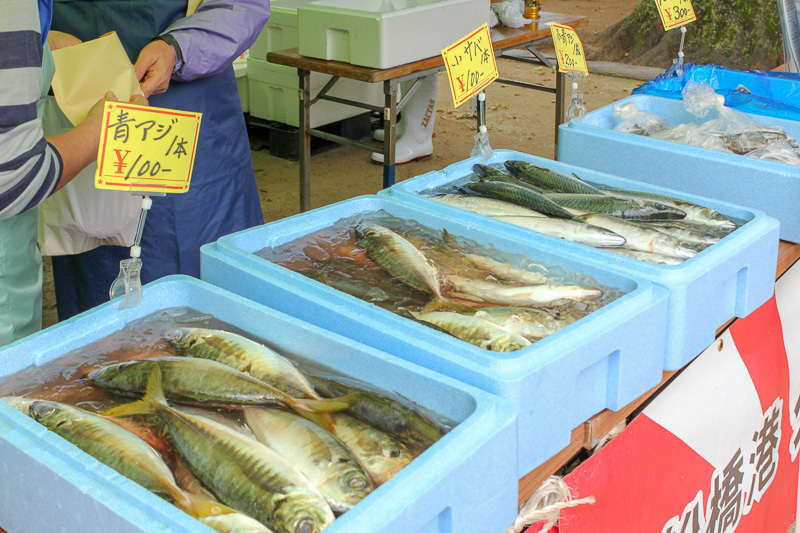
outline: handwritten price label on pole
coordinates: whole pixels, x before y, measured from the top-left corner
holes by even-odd
[[[570,27],[557,24],[551,22],[550,27],[555,47],[559,70],[561,72],[567,73],[572,72],[579,72],[588,75],[588,70],[582,43],[575,30]]]
[[[488,24],[484,24],[466,37],[443,50],[442,54],[450,83],[454,104],[457,107],[485,88],[493,81],[498,78],[498,73],[489,33]]]
[[[692,5],[691,0],[654,0],[657,6],[665,31],[682,26],[697,19]]]
[[[184,193],[189,189],[202,114],[112,102],[105,105],[98,156],[98,167],[95,179],[95,188],[102,189],[147,192]]]

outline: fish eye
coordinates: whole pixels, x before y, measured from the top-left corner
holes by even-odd
[[[295,533],[312,533],[315,531],[315,527],[313,521],[309,519],[303,519],[297,523],[294,529]]]
[[[400,451],[396,449],[392,449],[390,453],[390,457],[395,458],[399,457],[400,455]]]
[[[363,478],[359,477],[354,477],[349,480],[348,484],[350,488],[357,489],[363,489],[367,486],[366,482]]]
[[[50,415],[55,411],[55,407],[48,405],[44,405],[46,406],[41,406],[35,410],[38,417],[39,416],[45,417]]]

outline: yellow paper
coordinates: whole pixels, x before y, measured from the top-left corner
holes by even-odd
[[[118,102],[108,102],[105,106],[97,161],[98,167],[95,179],[95,187],[101,189],[147,192],[186,193],[189,188],[202,114],[190,112],[142,106]]]
[[[571,72],[579,72],[588,75],[588,70],[584,50],[580,39],[574,29],[568,26],[556,24],[551,22],[550,27],[556,51],[556,55],[560,72],[568,73]]]
[[[92,106],[105,96],[106,91],[113,91],[119,100],[127,102],[133,94],[141,94],[141,90],[132,65],[116,33],[112,32],[94,40],[54,51],[53,56],[56,69],[52,84],[54,95],[59,106],[74,126],[83,122]]]
[[[682,26],[688,23],[696,20],[696,17],[691,0],[655,0],[665,31]]]
[[[469,35],[443,50],[442,54],[447,71],[454,103],[457,107],[485,88],[493,81],[498,78],[498,73],[489,32],[488,25],[484,24]]]
[[[189,16],[195,13],[200,4],[201,4],[202,0],[189,0],[187,9],[186,16]]]

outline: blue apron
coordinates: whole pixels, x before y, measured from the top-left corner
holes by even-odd
[[[151,106],[202,112],[203,117],[190,190],[186,193],[153,198],[153,206],[148,214],[142,241],[142,282],[146,283],[167,275],[179,273],[199,277],[199,247],[225,235],[263,223],[246,129],[232,66],[222,73],[190,82],[171,81],[168,92],[148,98]],[[187,0],[55,0],[52,29],[73,34],[84,42],[115,30],[133,63],[141,49],[171,24],[185,15]],[[52,257],[59,321],[107,301],[109,288],[119,271],[119,261],[129,257],[129,247],[102,246],[88,252],[69,256]]]

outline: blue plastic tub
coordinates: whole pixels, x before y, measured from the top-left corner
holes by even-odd
[[[523,160],[570,175],[574,173],[587,181],[604,186],[670,195],[712,208],[745,224],[718,243],[679,265],[655,265],[543,234],[557,246],[573,246],[630,275],[647,279],[669,290],[669,313],[665,370],[675,370],[684,366],[713,342],[717,328],[733,317],[745,317],[769,299],[773,295],[777,258],[779,225],[776,220],[758,211],[662,188],[510,150],[495,150],[492,158],[487,164],[500,164],[508,160]],[[480,224],[511,237],[527,239],[536,232],[438,202],[425,196],[426,191],[448,185],[471,174],[474,164],[482,162],[481,158],[472,158],[397,184],[382,193],[416,205],[435,205],[471,223]]]
[[[640,278],[618,274],[605,267],[601,258],[584,257],[583,251],[534,238],[524,243],[489,229],[482,224],[450,213],[403,204],[389,199],[366,195],[228,236],[201,248],[201,272],[203,279],[307,321],[511,400],[518,408],[519,456],[518,471],[521,478],[568,444],[572,429],[604,408],[619,409],[658,383],[662,377],[666,332],[666,291]],[[434,229],[445,228],[454,236],[467,238],[483,245],[490,243],[501,253],[522,254],[549,265],[559,265],[595,278],[601,284],[619,288],[627,294],[564,329],[524,349],[504,354],[484,350],[334,289],[253,254],[266,247],[273,247],[332,225],[339,219],[380,210]]]
[[[558,159],[563,162],[647,183],[757,209],[780,221],[780,239],[798,243],[800,239],[800,166],[796,166],[636,135],[612,130],[620,120],[613,116],[612,104],[588,113],[583,121],[573,120],[559,127]],[[652,96],[640,95],[626,98],[613,105],[635,102],[637,108],[662,116],[672,126],[683,123],[706,121],[686,112],[682,101]],[[800,122],[756,115],[749,115],[753,120],[783,128],[796,138],[800,140]],[[716,112],[712,110],[707,119],[716,118]]]
[[[514,407],[500,398],[288,316],[190,277],[172,276],[145,286],[143,303],[132,309],[118,310],[118,301],[110,302],[0,350],[0,377],[9,376],[31,365],[43,365],[68,352],[113,333],[134,320],[169,307],[189,307],[208,314],[263,339],[353,377],[398,393],[459,423],[456,427],[390,480],[333,523],[325,532],[413,532],[438,533],[503,531],[516,517],[518,493],[516,471],[516,428]],[[8,405],[0,401],[0,526],[11,532],[42,533],[67,532],[208,532],[213,531],[168,503],[104,465]]]
[[[633,90],[632,94],[650,95],[682,100],[682,92],[686,84],[691,81],[708,83],[716,92],[725,96],[726,105],[744,112],[793,120],[800,120],[800,74],[796,73],[752,70],[742,71],[715,65],[698,65],[691,63],[683,66],[683,74],[679,76],[674,66],[663,74]]]

